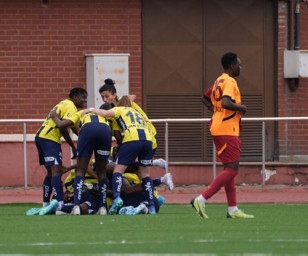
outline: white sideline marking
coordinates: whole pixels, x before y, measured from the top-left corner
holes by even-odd
[[[102,253],[104,254],[101,253],[97,254],[84,254],[87,256],[218,256],[221,254],[211,253],[184,253],[186,254],[170,253],[166,254],[162,253],[157,254],[151,253]],[[271,253],[228,253],[230,254],[225,254],[223,255],[238,256],[273,256],[273,254]],[[76,254],[40,254],[40,256],[76,256]],[[34,254],[0,254],[0,256],[31,256]],[[303,256],[307,256],[308,254],[299,253],[297,254],[291,254],[294,256],[294,255]]]
[[[167,242],[158,240],[152,241],[125,241],[127,240],[115,241],[111,240],[104,242],[96,241],[82,243],[78,242],[79,243],[73,242],[46,242],[26,243],[14,244],[14,246],[41,246],[73,246],[82,244],[85,245],[112,245],[131,244],[129,245],[138,244],[145,244],[149,243],[154,244],[162,244]],[[274,239],[270,240],[266,240],[265,242],[282,243],[307,243],[308,239]],[[228,240],[222,239],[201,239],[192,241],[194,243],[219,243],[228,242]],[[261,243],[265,241],[260,239],[248,239],[247,242],[252,243]],[[6,247],[10,245],[0,243],[0,247]],[[139,254],[142,255],[148,256],[155,255],[159,255],[157,254]],[[14,256],[23,255],[28,255],[26,254],[9,254]],[[103,254],[109,256],[114,256],[119,254]],[[72,255],[70,254],[56,254],[59,255]],[[171,255],[183,255],[181,254],[170,254]],[[160,255],[170,255],[168,254],[159,254]],[[192,255],[201,255],[199,254],[189,254]],[[0,253],[0,256],[6,255]],[[96,254],[89,254],[92,255],[98,255]],[[138,253],[133,255],[139,255]],[[211,253],[206,255],[212,255]],[[124,255],[129,255],[128,253]],[[203,255],[205,254],[200,254]]]

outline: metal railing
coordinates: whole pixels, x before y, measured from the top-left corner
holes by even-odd
[[[244,122],[253,122],[258,121],[262,122],[262,177],[262,185],[265,185],[265,176],[266,150],[266,145],[265,141],[266,135],[266,122],[271,121],[292,121],[297,120],[295,121],[304,120],[308,120],[308,117],[265,117],[263,118],[242,118],[241,120]],[[165,124],[165,149],[166,155],[165,155],[167,163],[167,170],[166,170],[168,173],[168,125],[169,123],[190,122],[208,122],[211,120],[208,118],[192,118],[190,119],[151,119],[152,123],[159,122],[164,122]],[[217,176],[216,175],[216,149],[214,143],[213,145],[213,177]]]
[[[266,117],[262,118],[242,118],[242,122],[253,122],[258,121],[262,122],[262,185],[265,185],[265,170],[266,160],[266,145],[265,140],[266,136],[266,122],[271,121],[291,121],[308,120],[308,117]],[[28,186],[28,181],[27,158],[27,129],[26,124],[29,123],[43,122],[45,119],[0,119],[0,123],[23,123],[23,132],[24,164],[24,187],[27,188]],[[169,145],[168,136],[169,131],[168,130],[168,123],[193,122],[208,122],[211,120],[208,118],[191,118],[189,119],[150,119],[154,123],[165,123],[165,159],[167,163],[166,170],[168,172],[169,153],[168,149]],[[213,177],[217,176],[216,175],[216,150],[213,144]]]

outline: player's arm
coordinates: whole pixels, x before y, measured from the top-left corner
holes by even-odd
[[[142,184],[143,183],[131,184],[129,183],[128,179],[127,179],[123,177],[122,180],[122,188],[121,192],[126,194],[139,193],[143,191]]]
[[[120,130],[114,130],[114,134],[113,134],[116,140],[118,146],[120,146],[122,144],[123,138],[122,134]]]
[[[81,116],[83,116],[88,113],[92,113],[105,117],[113,117],[115,116],[115,112],[112,109],[108,110],[92,108],[88,108],[90,109],[86,109],[82,111]]]
[[[77,168],[77,164],[73,164],[75,165],[72,165],[68,167],[62,166],[62,172],[63,174],[73,169],[76,169]]]
[[[57,112],[56,114],[56,110],[52,110],[50,114],[50,117],[55,121],[58,128],[62,130],[63,129],[70,126],[74,125],[74,122],[72,120],[66,119],[61,120],[60,118],[61,114],[61,109],[58,114]]]
[[[202,103],[213,113],[213,105],[211,101],[211,99],[212,87],[210,87],[203,95],[201,99]]]
[[[79,136],[80,128],[79,126],[73,126],[75,127],[71,127],[71,129],[76,136]]]
[[[72,155],[73,153],[72,159],[76,159],[77,155],[77,150],[75,145],[72,140],[71,136],[69,134],[68,130],[66,128],[62,128],[61,130],[60,128],[63,137],[68,144],[69,144],[72,149]]]
[[[202,96],[201,100],[204,105],[213,113],[213,105],[211,101],[212,100],[206,97],[207,96]]]
[[[72,125],[74,125],[74,123],[72,120],[66,119],[61,120],[60,118],[61,112],[60,110],[59,113],[56,113],[56,110],[52,110],[54,111],[51,111],[50,116],[56,123],[57,126],[60,130],[63,137],[67,143],[71,146],[73,155],[72,159],[75,159],[77,156],[77,150],[67,129],[66,128]]]
[[[229,110],[240,112],[240,114],[245,114],[246,110],[246,106],[245,105],[237,104],[228,96],[224,95],[226,96],[223,96],[222,101],[222,107]]]

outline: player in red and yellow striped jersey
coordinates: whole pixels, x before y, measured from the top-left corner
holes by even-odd
[[[35,141],[39,156],[39,161],[41,165],[44,165],[47,171],[43,184],[43,207],[47,206],[49,203],[52,190],[56,198],[59,202],[59,204],[63,203],[63,185],[61,180],[62,170],[62,160],[61,139],[62,135],[72,148],[74,157],[76,156],[76,149],[68,133],[67,129],[59,129],[54,121],[53,121],[49,114],[36,134]],[[84,108],[87,100],[87,91],[82,88],[74,88],[70,91],[69,98],[58,103],[53,109],[61,110],[61,119],[67,119],[77,112],[77,108]]]
[[[238,173],[241,148],[241,142],[239,137],[241,116],[246,113],[246,106],[241,104],[241,96],[235,77],[239,76],[241,69],[241,62],[236,54],[229,52],[222,56],[221,62],[225,72],[217,78],[212,88],[211,97],[211,102],[213,106],[213,114],[210,129],[215,145],[218,157],[224,165],[224,169],[203,192],[203,193],[191,201],[192,206],[196,209],[197,213],[203,218],[208,218],[205,209],[205,202],[223,187],[225,188],[228,205],[227,218],[254,218],[254,216],[246,214],[238,209],[236,198],[235,177]]]

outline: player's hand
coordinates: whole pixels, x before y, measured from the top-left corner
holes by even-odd
[[[57,118],[61,119],[61,111],[60,109],[58,114],[56,111],[57,110],[52,110],[50,113],[50,117],[55,120]]]
[[[246,106],[244,105],[240,105],[244,108],[241,110],[237,112],[241,115],[244,115],[246,112]]]
[[[91,110],[90,109],[86,109],[82,111],[81,114],[82,117],[87,114],[91,112]]]
[[[136,99],[136,95],[132,94],[130,95],[128,95],[128,96],[130,100],[130,101],[134,102]]]

